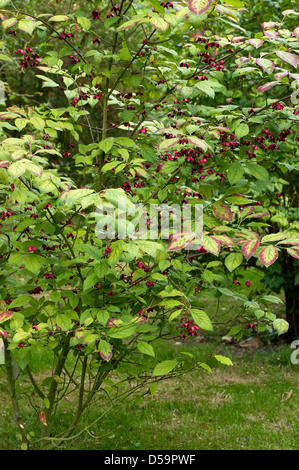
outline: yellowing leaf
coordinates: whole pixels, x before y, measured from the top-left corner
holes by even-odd
[[[57,15],[52,17],[48,20],[50,21],[55,22],[60,22],[64,21],[69,20],[69,17],[66,15]]]

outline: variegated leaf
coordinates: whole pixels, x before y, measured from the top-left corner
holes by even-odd
[[[167,250],[172,251],[177,251],[182,249],[188,246],[193,239],[194,241],[195,235],[191,233],[190,234],[182,233],[181,234],[174,236],[171,240],[167,247]]]
[[[261,249],[258,256],[260,261],[263,265],[267,267],[273,264],[277,259],[279,254],[278,250],[275,246],[271,245],[265,247]]]
[[[204,234],[203,237],[203,248],[208,252],[217,256],[219,255],[221,245],[219,241],[212,237],[210,237]]]
[[[289,52],[285,51],[276,51],[276,53],[277,57],[278,57],[289,64],[296,68],[298,64],[298,57],[295,55]]]
[[[197,15],[201,15],[207,11],[211,5],[212,4],[212,0],[190,0],[188,4],[188,7],[190,11]]]
[[[289,247],[291,248],[287,248],[287,250],[288,254],[297,259],[299,259],[299,248],[297,247]]]
[[[259,240],[255,238],[247,241],[242,245],[242,249],[241,249],[243,254],[246,259],[250,259],[253,255],[259,246],[260,244]]]
[[[215,216],[221,220],[230,221],[228,222],[232,221],[233,217],[233,214],[231,210],[228,206],[218,204],[214,204],[212,207]]]
[[[179,142],[179,138],[171,138],[163,141],[158,145],[158,149],[160,152],[163,151],[167,150],[178,143]]]
[[[14,312],[10,310],[6,310],[6,311],[0,313],[0,323],[2,323],[10,319],[14,314]]]

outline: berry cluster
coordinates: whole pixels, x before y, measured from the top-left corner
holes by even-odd
[[[246,286],[249,287],[250,287],[250,285],[254,282],[250,280],[247,280],[245,283]],[[237,285],[241,285],[241,282],[239,280],[235,280],[234,279],[233,284]]]
[[[74,37],[73,33],[69,33],[63,32],[59,34],[58,38],[61,40],[69,39],[73,37]]]
[[[181,338],[187,340],[188,336],[197,336],[198,334],[199,327],[196,325],[194,325],[194,323],[193,319],[189,320],[188,321],[186,317],[184,317],[180,319],[181,325],[181,329],[186,330],[178,336]]]
[[[73,57],[75,56],[70,55],[69,58],[70,59],[72,64],[75,64],[81,61],[79,60],[81,59],[77,58]]]
[[[41,61],[40,56],[38,53],[34,53],[32,48],[28,47],[25,50],[25,51],[21,49],[17,49],[16,53],[24,57],[20,63],[20,68],[22,68],[26,69],[29,67],[34,67],[38,65],[39,65],[40,59]]]
[[[214,57],[208,52],[198,52],[196,56],[201,57],[201,62],[206,64],[211,68],[215,68],[215,70],[219,71],[224,70],[224,60],[218,59],[218,60]]]
[[[162,6],[167,9],[169,8],[173,8],[173,4],[172,3],[168,1],[169,2],[162,2],[161,5]]]
[[[99,20],[100,18],[100,13],[101,15],[100,11],[96,10],[93,10],[91,14],[92,14],[93,20]]]

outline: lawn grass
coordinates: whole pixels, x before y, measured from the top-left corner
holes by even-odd
[[[161,342],[158,354],[159,360],[174,357],[182,350],[192,352],[198,360],[215,353],[224,354],[232,359],[233,366],[220,365],[211,374],[204,370],[190,373],[182,377],[159,383],[154,395],[147,393],[141,398],[132,396],[124,400],[106,415],[107,408],[91,407],[84,421],[84,426],[89,425],[88,433],[79,434],[78,438],[67,443],[64,448],[76,450],[280,450],[297,450],[299,441],[298,416],[298,375],[299,365],[291,364],[290,357],[292,350],[288,345],[276,346],[265,346],[253,351],[215,341],[198,341],[185,344],[176,342],[169,343]],[[18,448],[19,444],[12,419],[12,410],[4,391],[0,388],[1,417],[0,422],[0,446],[2,450]],[[61,431],[68,420],[72,419],[72,399],[68,405],[57,415],[55,433]],[[28,426],[33,419],[29,407],[25,411]],[[29,384],[25,382],[22,386],[30,388]]]
[[[298,448],[299,440],[298,417],[298,366],[289,363],[289,347],[284,347],[247,353],[224,346],[221,352],[227,354],[235,364],[230,367],[221,366],[211,374],[205,372],[195,373],[185,376],[183,380],[178,378],[169,382],[160,382],[154,396],[146,395],[143,401],[137,402],[131,399],[126,400],[122,406],[103,419],[94,430],[94,438],[90,439],[87,448],[110,450],[225,450],[294,450]],[[172,345],[174,349],[183,347],[180,345]],[[99,432],[101,437],[96,437]]]

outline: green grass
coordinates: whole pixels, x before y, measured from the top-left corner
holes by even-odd
[[[176,356],[180,350],[190,351],[200,360],[210,354],[218,353],[226,355],[232,359],[234,365],[229,367],[221,365],[210,374],[203,370],[164,382],[160,382],[153,397],[147,392],[143,398],[131,397],[123,400],[106,415],[101,416],[108,408],[90,407],[83,426],[90,425],[89,433],[83,433],[75,440],[68,443],[65,448],[83,450],[216,450],[220,449],[275,450],[294,450],[298,448],[298,366],[290,363],[291,348],[287,345],[277,347],[267,346],[255,351],[249,351],[215,342],[197,342],[190,345],[160,343],[159,360]],[[0,389],[1,416],[0,421],[0,448],[7,449],[18,448],[18,441],[12,419],[12,410],[5,393]],[[60,431],[72,417],[72,399],[57,416],[55,426],[55,433]],[[25,424],[29,427],[33,417],[30,410],[24,405]],[[27,380],[18,385],[29,393],[31,388]]]
[[[127,449],[166,450],[241,449],[296,449],[298,445],[298,383],[297,378],[298,366],[281,363],[281,358],[286,356],[287,352],[286,348],[279,348],[275,351],[263,351],[253,354],[241,353],[224,348],[222,352],[230,356],[234,363],[233,367],[220,366],[212,375],[204,372],[188,375],[183,378],[159,384],[154,397],[147,395],[142,402],[127,400],[120,409],[105,418],[93,432],[102,434],[101,439],[90,439],[89,444],[95,448],[108,450]]]

